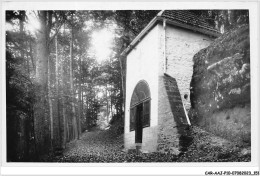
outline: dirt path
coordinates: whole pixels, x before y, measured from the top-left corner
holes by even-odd
[[[187,151],[178,156],[169,154],[164,154],[155,152],[153,153],[138,153],[134,150],[126,152],[124,151],[123,140],[123,135],[117,134],[114,130],[100,131],[84,132],[80,138],[80,140],[76,140],[69,143],[67,147],[62,156],[52,159],[52,162],[71,162],[73,163],[78,162],[89,163],[87,162],[96,163],[104,162],[107,163],[138,162],[230,162],[234,161],[238,162],[243,161],[251,161],[251,153],[250,149],[247,149],[236,146],[235,144],[222,138],[215,136],[196,127],[192,127],[193,138],[193,142],[189,147]]]
[[[115,158],[123,154],[123,137],[122,135],[113,137],[109,132],[105,131],[95,131],[91,132],[84,132],[80,138],[80,140],[76,140],[71,142],[68,144],[66,149],[63,154],[63,157],[59,158],[57,162],[112,162],[116,159]]]
[[[80,162],[89,163],[87,162],[96,163],[103,162],[108,163],[113,162],[111,163],[134,162],[171,162],[176,161],[177,157],[174,155],[169,155],[157,153],[143,154],[138,154],[135,150],[126,152],[124,151],[123,142],[123,134],[119,135],[112,131],[94,131],[92,132],[84,132],[79,140],[72,141],[68,144],[66,149],[61,157],[57,157],[52,162]]]

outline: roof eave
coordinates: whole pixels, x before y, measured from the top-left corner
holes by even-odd
[[[220,36],[222,34],[216,31],[213,31],[206,29],[201,28],[196,26],[192,26],[187,24],[179,23],[171,20],[167,20],[166,23],[171,25],[180,27],[191,30],[202,33],[203,34],[204,34],[208,35],[212,37],[216,37],[216,38]]]

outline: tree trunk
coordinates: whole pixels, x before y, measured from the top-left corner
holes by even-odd
[[[109,122],[109,114],[110,114],[109,110],[110,110],[109,106],[109,102],[108,91],[108,87],[106,83],[106,91],[105,89],[106,93],[106,104],[107,116],[107,120],[106,118],[107,122],[108,124]]]
[[[86,129],[89,130],[89,116],[88,118],[89,112],[88,114],[89,110],[89,105],[88,98],[86,95],[86,117],[85,115],[86,120],[85,118],[86,124]]]
[[[64,64],[65,66],[64,61],[65,60],[64,58],[61,66],[61,86],[62,86],[61,90],[61,94],[62,98],[61,96],[62,101],[61,106],[62,104],[62,109],[63,125],[63,137],[62,146],[65,150],[66,147],[67,137],[67,129],[68,131],[67,125],[68,121],[67,123],[66,112],[65,102],[64,91],[65,87],[64,74]],[[62,48],[62,53],[63,57],[65,57],[64,46]],[[64,23],[63,36],[65,32],[65,25]]]
[[[50,140],[51,150],[53,150],[54,134],[54,129],[53,112],[52,94],[51,89],[51,75],[50,60],[50,56],[48,56],[48,71],[47,75],[48,81],[47,85],[48,87],[48,98],[49,112],[49,116],[50,136]],[[49,41],[49,36],[52,24],[52,11],[48,11],[47,14],[47,28],[46,26],[47,47],[48,53],[50,53],[49,46],[50,42]]]
[[[37,36],[38,41],[37,44],[37,54],[38,56],[36,64],[36,81],[41,85],[46,88],[47,86],[47,74],[48,70],[47,68],[49,53],[48,54],[47,41],[46,16],[47,12],[45,11],[40,11],[39,13],[41,29]]]
[[[50,125],[50,129],[51,145],[51,150],[53,150],[53,144],[54,134],[53,119],[53,105],[52,100],[51,85],[51,78],[50,80],[51,76],[50,78],[51,73],[50,66],[50,57],[48,60],[48,95],[49,111]]]
[[[34,115],[36,143],[37,145],[38,154],[41,155],[48,149],[48,144],[46,140],[44,139],[48,139],[48,115],[47,94],[47,81],[48,75],[47,77],[48,69],[48,61],[49,53],[47,43],[48,41],[46,21],[47,16],[47,12],[45,11],[39,11],[40,30],[37,34],[37,53],[36,72],[36,76],[35,80],[37,85],[37,89],[36,101],[34,109]]]
[[[81,91],[82,87],[81,89],[81,83],[79,83],[79,92],[78,96],[79,94],[78,107],[79,105],[78,112],[79,116],[77,120],[78,130],[78,139],[79,139],[81,132],[81,125],[82,111],[82,89]]]
[[[30,65],[28,52],[27,51],[26,56],[27,70],[28,78],[30,78]]]
[[[72,117],[73,133],[73,138],[76,139],[78,138],[78,134],[77,121],[75,113],[75,108],[74,97],[74,93],[73,76],[73,27],[71,27],[71,33],[70,50],[70,82],[71,96],[72,112]]]
[[[61,125],[60,110],[60,99],[59,82],[59,65],[58,48],[58,39],[56,34],[55,40],[56,56],[55,74],[55,78],[56,84],[55,82],[56,89],[57,105],[57,113],[58,127],[59,143],[59,147],[61,147],[62,143],[61,129]]]
[[[38,161],[39,159],[37,154],[38,152],[38,150],[36,142],[35,126],[33,125],[35,125],[35,121],[33,120],[35,120],[34,115],[34,108],[33,103],[30,108],[31,112],[31,124],[32,128],[31,133],[32,134],[31,138],[33,139],[32,142],[32,147],[31,145],[32,149],[33,161]]]
[[[113,109],[112,98],[111,94],[112,96],[112,92],[110,92],[110,106],[111,118],[113,118]]]
[[[24,23],[23,25],[24,19],[24,11],[20,11],[19,27],[20,27],[21,43],[21,48],[23,48],[19,51],[21,51],[21,58],[24,60],[23,63],[24,68],[26,68],[26,60],[24,56],[24,47],[25,49],[24,44],[24,39],[25,41],[24,36]]]
[[[17,118],[22,122],[23,126],[21,128],[25,129],[24,130],[24,139],[23,144],[24,142],[24,149],[23,147],[24,154],[23,159],[24,161],[28,161],[29,159],[29,154],[31,146],[30,145],[30,132],[32,128],[30,121],[30,113],[27,118],[23,119]],[[26,44],[26,42],[24,42],[25,38],[24,37],[24,27],[25,15],[25,11],[20,11],[20,15],[19,22],[20,27],[21,43],[21,58],[24,59],[24,68],[28,68],[27,69],[28,78],[30,78],[30,73],[29,66],[28,55],[26,52],[26,59],[25,56],[24,51],[23,49],[27,47]],[[13,138],[12,140],[14,140]]]
[[[63,142],[62,147],[65,148],[66,148],[67,136],[67,124],[66,111],[65,102],[64,91],[65,87],[64,76],[64,70],[62,65],[61,75],[61,79],[62,83],[61,82],[62,88],[61,87],[62,103],[62,109],[63,125],[63,140],[62,144]],[[63,49],[64,51],[64,46]]]
[[[34,61],[32,49],[32,41],[30,40],[29,42],[30,54],[31,61],[33,69],[33,73],[35,73],[36,67]]]
[[[121,78],[122,85],[121,89],[122,88],[120,91],[122,92],[123,96],[123,101],[122,106],[124,110],[125,106],[125,75],[126,69],[125,71],[126,65],[125,60],[122,56],[120,59],[119,57],[120,64]]]
[[[83,117],[83,97],[82,92],[83,94],[82,89],[82,56],[81,58],[82,54],[81,53],[80,58],[80,68],[79,83],[79,111],[78,126],[78,138],[80,137],[81,131],[81,120]]]

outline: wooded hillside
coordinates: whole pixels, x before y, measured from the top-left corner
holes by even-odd
[[[124,116],[125,64],[124,58],[121,58],[120,53],[150,20],[155,16],[158,11],[130,11],[6,11],[6,71],[7,127],[7,161],[39,161],[45,156],[65,149],[68,142],[78,138],[82,132],[98,125],[104,127],[115,121],[123,121]],[[103,60],[98,60],[98,55],[93,50],[93,44],[95,47],[94,33],[102,34],[105,28],[110,38],[111,47],[109,55]]]

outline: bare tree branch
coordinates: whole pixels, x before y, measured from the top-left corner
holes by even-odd
[[[55,30],[55,34],[54,32],[53,36],[50,37],[49,43],[52,43],[53,39],[55,38],[59,31],[61,27],[64,23],[66,19],[65,15],[63,13],[62,18],[59,22],[57,15],[54,13],[55,15],[55,17],[57,21],[56,23],[59,24],[57,28]]]

